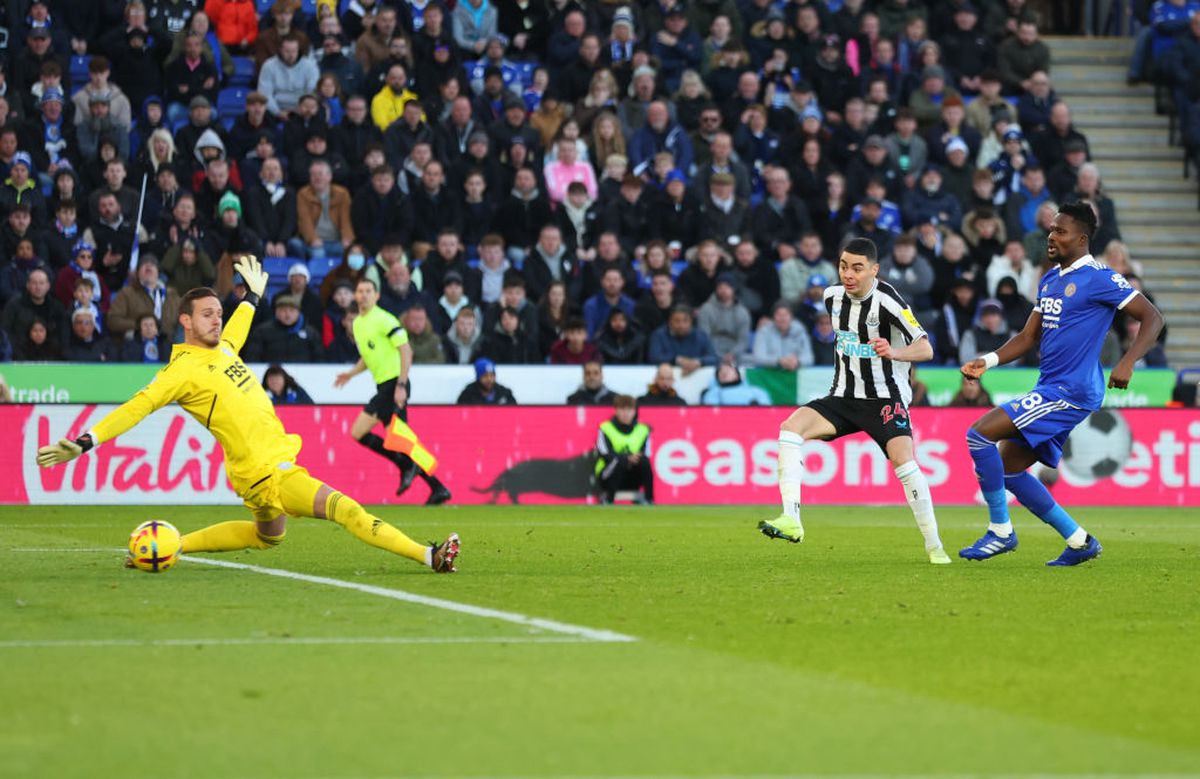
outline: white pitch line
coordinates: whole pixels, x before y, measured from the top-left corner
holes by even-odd
[[[43,648],[152,647],[238,646],[277,645],[404,645],[463,644],[553,644],[590,643],[592,639],[570,636],[525,636],[505,637],[499,636],[461,637],[382,636],[378,637],[290,637],[222,638],[134,639],[78,639],[16,640],[0,641],[0,649]]]
[[[210,558],[184,556],[179,559],[189,562],[255,573],[360,592],[386,598],[473,616],[497,620],[598,642],[634,642],[637,638],[612,631],[592,628],[512,612],[466,604],[404,591],[331,578]]]
[[[291,571],[202,557],[180,556],[183,561],[255,573],[356,591],[401,601],[484,618],[493,619],[570,636],[588,641],[609,643],[634,642],[638,638],[612,631],[592,628],[517,613],[460,603],[404,591]],[[120,553],[119,549],[103,548],[13,548],[11,552],[32,553],[86,552],[95,553]]]
[[[58,548],[13,548],[7,551],[15,553],[105,553],[120,554],[122,550],[115,548],[80,548],[60,547]]]

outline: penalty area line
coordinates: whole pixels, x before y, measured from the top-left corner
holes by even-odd
[[[183,556],[182,561],[254,573],[359,592],[376,596],[482,618],[492,619],[596,642],[619,643],[638,641],[635,637],[607,630],[593,628],[491,608],[476,606],[400,590],[353,582],[339,579],[210,558]]]
[[[494,636],[430,637],[414,636],[343,637],[281,637],[218,638],[130,639],[80,639],[12,640],[0,641],[0,649],[43,648],[157,647],[292,645],[302,646],[351,645],[456,645],[479,644],[551,644],[592,643],[591,639],[572,636],[558,635],[554,636],[520,636],[510,637]]]

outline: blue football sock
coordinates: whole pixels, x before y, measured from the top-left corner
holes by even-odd
[[[1052,497],[1046,488],[1038,479],[1028,472],[1004,476],[1004,481],[1007,488],[1027,509],[1055,529],[1066,540],[1079,530],[1079,525]]]
[[[983,497],[988,507],[990,523],[994,525],[1007,525],[1010,521],[1007,504],[1007,496],[1005,491],[1003,462],[995,442],[988,439],[976,430],[970,429],[966,436],[970,454],[975,464],[975,471],[979,481]]]

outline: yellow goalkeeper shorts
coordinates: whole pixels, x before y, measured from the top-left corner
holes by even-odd
[[[314,517],[315,498],[323,483],[310,476],[306,469],[292,463],[283,463],[272,470],[270,474],[251,486],[243,496],[244,504],[251,511],[256,522],[269,522],[281,515],[296,517]]]

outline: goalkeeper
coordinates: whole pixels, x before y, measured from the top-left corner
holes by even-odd
[[[129,430],[154,411],[174,401],[211,432],[223,448],[230,482],[253,516],[253,521],[226,521],[183,536],[183,553],[273,548],[283,540],[288,516],[307,516],[334,521],[366,543],[412,559],[445,574],[454,571],[459,548],[458,536],[452,533],[441,545],[420,545],[394,527],[373,516],[351,498],[315,479],[295,462],[302,445],[300,437],[285,431],[260,383],[238,356],[249,331],[256,307],[267,285],[267,276],[256,258],[246,255],[234,265],[249,289],[222,332],[222,307],[215,291],[205,287],[189,290],[182,298],[179,317],[185,341],[174,346],[169,362],[147,386],[80,437],[38,449],[37,463],[44,468],[64,463]]]

